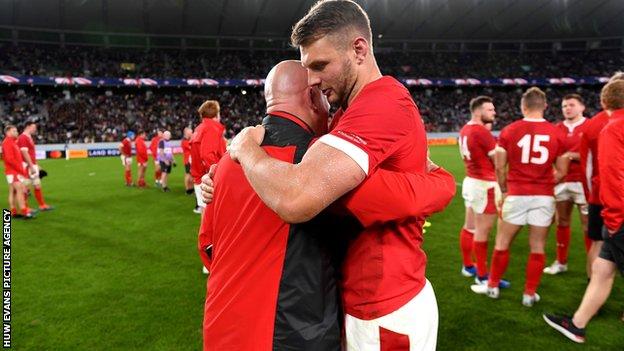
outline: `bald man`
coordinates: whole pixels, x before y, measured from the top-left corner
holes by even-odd
[[[241,167],[226,154],[217,165],[214,177],[214,196],[205,211],[199,233],[199,249],[204,265],[210,269],[204,315],[204,350],[341,350],[341,323],[344,318],[341,311],[337,274],[348,240],[367,226],[380,222],[430,213],[442,209],[452,197],[455,187],[453,177],[438,167],[426,180],[419,176],[380,170],[348,197],[338,202],[336,212],[324,211],[308,222],[289,225],[261,201],[247,180]],[[327,132],[329,104],[320,90],[307,84],[307,73],[299,61],[283,61],[273,68],[267,77],[265,87],[267,114],[262,123],[266,131],[261,147],[272,157],[291,163],[299,163],[310,144],[319,136]],[[442,189],[441,183],[449,185],[445,199],[424,196],[420,192],[418,202],[414,195],[406,202],[405,193],[415,194],[416,190],[425,188]]]

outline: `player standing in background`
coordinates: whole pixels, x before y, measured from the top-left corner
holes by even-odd
[[[30,121],[25,124],[24,130],[17,140],[17,145],[19,146],[24,162],[24,167],[28,172],[29,179],[27,179],[25,183],[31,182],[34,188],[34,192],[40,211],[48,211],[54,208],[45,203],[42,191],[41,180],[39,174],[39,167],[37,163],[36,156],[35,145],[33,137],[37,131],[37,123]]]
[[[223,135],[225,128],[220,122],[220,106],[217,100],[206,100],[198,109],[198,113],[201,119],[201,123],[196,128],[190,141],[191,151],[191,175],[193,178],[195,194],[196,194],[197,207],[193,212],[202,214],[206,204],[202,200],[200,185],[202,176],[208,173],[211,165],[217,163],[226,150],[226,143]]]
[[[137,162],[138,170],[138,187],[142,188],[146,187],[145,179],[145,175],[148,161],[148,152],[147,146],[145,140],[146,134],[144,130],[140,130],[135,140],[135,146]]]
[[[552,327],[573,341],[580,343],[585,342],[585,329],[588,323],[604,304],[611,292],[617,270],[624,276],[624,80],[614,80],[603,87],[600,98],[602,106],[609,116],[609,121],[600,134],[598,142],[598,165],[600,169],[599,174],[601,188],[600,197],[603,205],[602,214],[604,220],[603,237],[604,241],[599,256],[594,261],[592,267],[592,275],[580,305],[574,314],[572,318],[561,316],[545,314],[542,318]]]
[[[16,126],[9,125],[4,128],[5,137],[2,143],[2,156],[5,167],[5,171],[6,179],[9,185],[8,190],[8,200],[11,210],[12,216],[18,216],[15,203],[21,211],[21,214],[26,220],[34,217],[30,209],[26,206],[25,189],[23,183],[28,175],[23,166],[23,159],[17,143],[18,132]]]
[[[156,132],[156,135],[153,136],[150,142],[149,149],[151,153],[154,163],[155,168],[154,172],[155,186],[157,187],[161,186],[160,181],[162,173],[158,159],[158,146],[163,134],[162,131],[158,129]]]
[[[459,148],[465,165],[466,175],[462,185],[462,195],[464,199],[466,208],[464,225],[460,233],[460,245],[463,262],[461,273],[465,276],[469,277],[477,275],[475,282],[483,285],[487,280],[487,270],[488,236],[497,218],[496,198],[495,193],[500,193],[496,178],[493,159],[495,154],[496,144],[495,138],[485,126],[485,124],[493,123],[496,113],[492,98],[485,96],[478,96],[470,101],[471,120],[461,129],[459,139]],[[501,287],[509,287],[508,282],[501,280]],[[472,258],[473,252],[476,259],[476,270],[473,264]]]
[[[134,132],[128,131],[126,134],[126,136],[118,146],[120,153],[120,157],[122,164],[124,167],[124,175],[126,186],[134,186],[132,178],[132,174],[131,170],[132,164],[132,142],[135,136]]]
[[[183,138],[181,141],[181,146],[183,153],[183,161],[185,174],[184,177],[185,190],[187,195],[190,195],[194,193],[193,179],[190,174],[191,164],[190,165],[191,157],[191,153],[190,140],[192,136],[193,132],[191,128],[187,127],[183,129]]]
[[[162,172],[160,183],[164,192],[169,192],[170,190],[168,186],[168,176],[171,172],[172,166],[174,162],[173,148],[170,141],[171,137],[170,131],[165,131],[162,136],[162,138],[159,142],[158,147],[158,158]]]
[[[509,247],[522,227],[528,224],[530,253],[526,269],[526,280],[522,304],[528,307],[541,300],[536,291],[539,284],[545,263],[545,245],[547,236],[555,211],[554,186],[565,177],[569,161],[565,155],[565,136],[553,125],[544,119],[544,112],[547,106],[546,94],[538,88],[532,86],[523,95],[521,101],[521,110],[524,118],[511,124],[503,129],[499,137],[495,160],[497,180],[502,194],[502,208],[491,265],[489,279],[487,285],[472,285],[471,288],[475,293],[484,294],[492,298],[499,298],[499,283],[508,266],[509,258]],[[553,174],[553,163],[556,167]]]
[[[588,254],[588,264],[591,273],[591,266],[598,255],[601,249],[603,241],[602,236],[603,219],[601,215],[602,207],[602,203],[600,199],[600,188],[598,158],[598,141],[601,130],[605,127],[609,120],[608,115],[606,111],[601,111],[588,121],[585,131],[582,135],[580,145],[580,158],[581,168],[584,175],[582,179],[586,197],[588,201],[588,236],[591,241],[591,247]],[[610,78],[609,82],[620,80],[624,80],[624,72],[618,72]]]
[[[555,186],[556,212],[556,240],[557,244],[556,259],[551,266],[545,268],[544,273],[553,275],[568,271],[567,263],[571,232],[570,226],[572,211],[575,203],[578,207],[587,250],[588,252],[590,244],[587,238],[587,228],[588,214],[587,203],[584,192],[582,182],[583,175],[581,170],[579,149],[581,136],[587,125],[587,119],[582,115],[586,107],[581,96],[577,94],[568,94],[562,100],[562,112],[565,120],[556,125],[566,137],[565,141],[567,150],[566,156],[570,159],[568,172],[563,182]],[[587,271],[589,277],[589,265]]]

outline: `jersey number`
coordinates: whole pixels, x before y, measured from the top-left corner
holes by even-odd
[[[470,152],[468,148],[467,141],[467,136],[462,137],[461,135],[459,138],[459,143],[460,153],[465,160],[471,160],[471,157]]]
[[[544,164],[548,161],[549,155],[549,151],[542,143],[550,141],[550,135],[533,135],[528,134],[523,136],[517,144],[522,150],[521,163],[526,164],[535,164],[539,165]],[[537,157],[530,157],[532,151],[540,155]]]

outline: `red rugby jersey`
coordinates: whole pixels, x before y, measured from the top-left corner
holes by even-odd
[[[127,137],[123,139],[121,143],[122,144],[121,153],[126,156],[131,156],[132,154],[132,141],[128,138]]]
[[[599,174],[601,187],[600,198],[603,205],[603,209],[601,213],[605,225],[610,231],[614,232],[620,229],[624,224],[624,109],[613,111],[608,123],[601,132],[598,142],[598,147],[599,151],[598,156]]]
[[[582,179],[587,200],[589,204],[601,205],[600,196],[600,185],[598,159],[598,138],[602,130],[609,121],[609,116],[605,111],[601,111],[589,120],[581,137],[580,147],[581,167],[584,176]]]
[[[189,164],[189,161],[191,154],[190,140],[188,139],[183,138],[181,141],[181,146],[183,153],[183,163],[185,164]]]
[[[471,122],[469,122],[460,130],[459,143],[460,153],[464,161],[466,172],[466,176],[477,179],[488,181],[496,181],[494,165],[491,156],[495,153],[496,140],[490,131],[486,129],[483,125]]]
[[[5,167],[5,174],[10,175],[22,175],[27,176],[27,173],[23,166],[23,160],[20,149],[17,144],[17,138],[11,137],[5,137],[2,143],[2,156]]]
[[[574,152],[580,152],[580,143],[581,137],[588,125],[588,121],[584,116],[580,120],[575,123],[568,123],[565,121],[555,124],[565,136],[565,143],[567,151]],[[582,171],[580,160],[572,160],[569,165],[568,172],[563,181],[566,182],[581,182],[583,177],[583,169]]]
[[[558,157],[566,151],[564,137],[559,129],[544,119],[538,120],[524,118],[513,123],[502,129],[498,142],[498,145],[507,151],[507,156],[509,167],[507,179],[508,195],[546,195],[553,196],[555,183],[553,165]]]
[[[37,164],[35,145],[33,138],[30,135],[23,133],[18,137],[17,142],[17,144],[21,150],[21,148],[26,148],[29,155],[33,164]]]
[[[343,151],[355,161],[369,177],[378,168],[421,175],[426,171],[427,143],[425,129],[418,110],[409,92],[402,84],[392,77],[385,76],[366,85],[345,110],[339,110],[333,118],[329,134],[322,136],[319,141]],[[349,246],[343,270],[343,297],[345,312],[361,319],[374,319],[390,313],[401,307],[419,293],[426,283],[425,276],[426,256],[421,247],[423,239],[422,232],[423,216],[399,222],[392,222],[366,228]]]
[[[161,139],[161,138],[156,135],[150,141],[149,149],[153,158],[156,160],[158,157],[158,146]]]
[[[137,136],[135,140],[135,144],[137,160],[138,163],[145,163],[148,161],[148,157],[147,146],[144,138],[140,136]]]
[[[223,135],[225,128],[221,123],[209,118],[203,118],[202,123],[196,128],[190,141],[191,153],[191,174],[195,184],[201,184],[201,177],[209,171],[211,165],[217,163],[226,151],[226,144]]]

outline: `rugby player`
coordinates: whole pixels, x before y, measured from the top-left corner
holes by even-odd
[[[191,151],[191,167],[190,171],[193,178],[197,206],[194,212],[202,214],[206,204],[202,201],[200,185],[202,176],[208,173],[210,166],[217,163],[226,150],[226,142],[223,135],[225,128],[220,122],[220,107],[218,101],[212,100],[207,100],[198,108],[198,112],[201,122],[195,129],[192,137],[190,141]]]
[[[556,213],[556,240],[557,244],[556,259],[551,266],[545,268],[544,273],[553,275],[566,272],[568,268],[567,263],[571,232],[570,225],[572,212],[574,205],[578,206],[581,223],[585,239],[587,238],[588,209],[582,183],[583,176],[580,164],[580,156],[579,151],[581,134],[585,131],[588,124],[586,119],[583,115],[585,105],[582,97],[577,94],[570,94],[563,97],[562,104],[562,112],[565,120],[556,125],[566,136],[566,142],[568,151],[566,155],[570,160],[568,173],[562,183],[555,185]],[[590,250],[586,239],[586,251]]]
[[[470,287],[475,293],[484,294],[492,298],[499,298],[499,282],[506,270],[509,260],[509,247],[522,227],[528,224],[530,253],[526,269],[526,279],[522,302],[524,306],[530,307],[541,299],[536,292],[542,275],[545,262],[545,243],[555,210],[554,186],[566,176],[569,159],[565,155],[565,136],[553,125],[544,119],[544,112],[547,106],[546,94],[538,88],[532,86],[523,95],[521,101],[521,110],[524,118],[502,129],[497,145],[495,163],[497,179],[502,194],[500,203],[502,208],[491,265],[489,279],[486,285],[475,284]],[[553,175],[553,163],[556,169]]]
[[[240,163],[248,180],[262,201],[288,223],[300,223],[311,219],[336,200],[355,188],[379,168],[413,174],[424,174],[427,169],[427,143],[423,122],[408,90],[394,78],[381,75],[373,53],[370,22],[364,10],[352,0],[318,1],[293,29],[291,39],[293,45],[299,48],[303,66],[308,70],[308,84],[319,89],[339,110],[333,117],[329,133],[324,135],[308,149],[300,163],[295,165],[271,157],[260,147],[264,134],[263,126],[245,128],[233,141],[229,149],[229,156]],[[343,268],[343,300],[346,313],[346,343],[348,351],[368,347],[381,348],[381,344],[397,344],[417,349],[434,350],[437,339],[438,312],[433,288],[425,277],[426,257],[421,247],[424,216],[403,221],[386,223],[366,228],[350,244]]]
[[[146,187],[145,179],[145,175],[148,161],[148,152],[147,146],[145,141],[146,135],[145,130],[140,130],[135,140],[135,144],[136,154],[138,169],[138,187],[142,188]]]
[[[600,184],[600,199],[603,205],[601,213],[604,220],[603,235],[604,242],[599,255],[594,261],[592,267],[592,275],[580,305],[572,317],[545,314],[543,318],[552,327],[574,342],[581,343],[585,342],[586,326],[592,318],[605,303],[611,292],[617,270],[624,276],[624,176],[624,110],[624,80],[614,80],[603,87],[600,98],[602,107],[609,116],[609,121],[600,134],[598,142],[598,160]]]
[[[198,245],[204,264],[211,269],[204,315],[204,350],[286,349],[311,350],[341,350],[339,300],[336,284],[336,269],[342,255],[338,249],[359,227],[336,227],[337,223],[350,223],[347,219],[336,220],[336,215],[326,211],[309,222],[289,225],[262,203],[246,179],[242,169],[226,154],[217,165],[214,182],[217,189],[203,216]],[[261,146],[270,155],[290,163],[299,163],[315,135],[326,133],[329,104],[318,88],[307,86],[307,72],[298,61],[283,61],[268,74],[265,86],[265,97],[267,101],[267,116],[262,122],[267,131]],[[434,165],[426,177],[380,170],[340,204],[367,226],[393,219],[429,214],[445,207],[454,194],[455,186],[451,175]]]
[[[483,283],[487,281],[487,268],[488,236],[493,227],[497,216],[496,193],[501,193],[496,178],[493,161],[497,141],[485,125],[493,123],[496,113],[492,98],[485,96],[478,96],[470,101],[471,120],[460,130],[459,143],[460,152],[465,165],[466,175],[462,185],[462,194],[466,208],[464,225],[460,233],[460,245],[463,262],[461,274],[468,277],[476,276],[475,283]],[[508,283],[501,279],[501,287],[507,287]],[[476,269],[473,264],[473,252],[476,259]]]
[[[135,136],[134,132],[128,131],[126,134],[126,136],[119,145],[118,148],[120,152],[120,157],[122,164],[124,167],[124,175],[126,186],[134,186],[132,178],[132,173],[131,169],[132,165],[132,142]]]
[[[26,219],[32,219],[34,216],[30,209],[27,207],[25,195],[25,187],[23,183],[29,175],[23,166],[23,160],[21,152],[17,144],[18,131],[16,127],[12,125],[7,125],[4,130],[5,136],[2,145],[2,157],[5,167],[6,180],[9,185],[8,190],[9,193],[8,198],[9,206],[11,209],[12,216],[18,216],[17,207],[21,212],[21,216]]]
[[[163,134],[162,131],[158,129],[155,134],[152,138],[150,142],[149,149],[151,153],[154,163],[155,168],[154,172],[155,186],[158,187],[160,186],[160,181],[162,173],[158,159],[158,146]]]
[[[29,182],[33,185],[35,197],[37,201],[40,211],[48,211],[53,209],[53,207],[47,204],[44,200],[39,172],[40,170],[37,162],[35,145],[33,135],[35,135],[37,131],[37,124],[32,121],[28,121],[25,125],[24,130],[17,140],[17,145],[19,146],[24,162],[24,168],[28,170],[28,177],[25,182],[26,186]]]
[[[192,136],[193,132],[191,128],[187,127],[183,131],[183,138],[181,141],[181,146],[183,153],[183,161],[185,173],[184,178],[185,190],[187,195],[190,195],[194,193],[194,188],[193,179],[190,174],[191,164],[190,165],[191,157],[191,153],[190,140]]]

